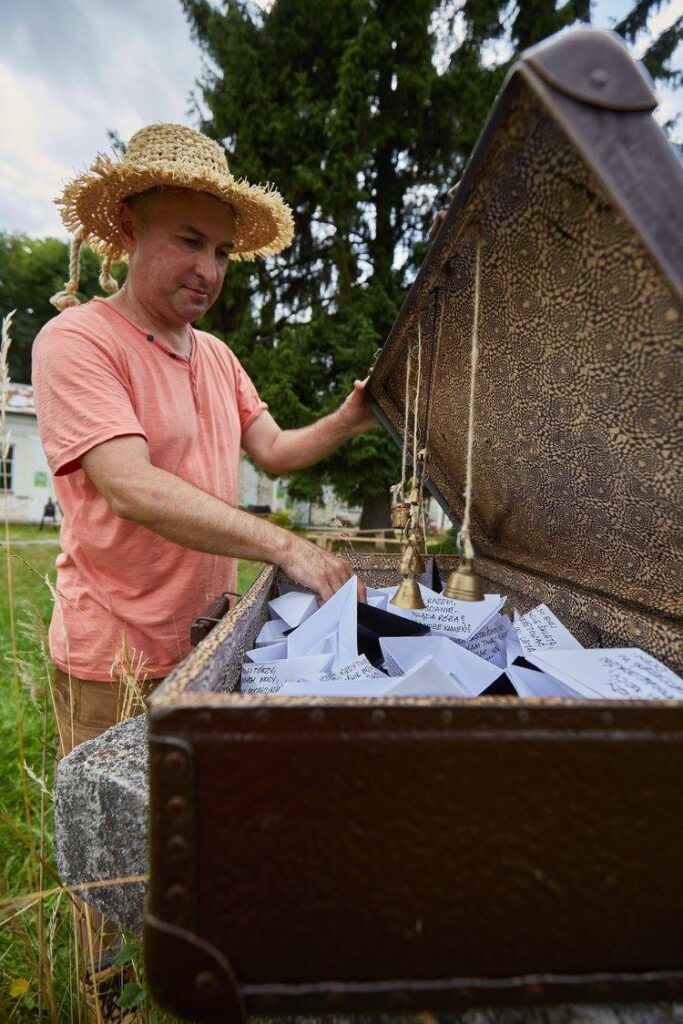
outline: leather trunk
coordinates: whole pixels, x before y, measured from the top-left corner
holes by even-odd
[[[267,567],[241,600],[150,700],[151,878],[146,917],[147,974],[153,997],[173,1012],[200,1021],[232,1022],[249,1015],[454,1009],[483,1004],[674,999],[683,991],[683,830],[681,826],[683,704],[515,699],[308,699],[235,694],[243,657],[265,619],[277,572]],[[683,321],[683,176],[680,163],[651,116],[656,103],[647,79],[613,36],[582,29],[530,50],[511,70],[430,250],[371,375],[370,392],[382,421],[397,439],[403,427],[406,352],[420,332],[427,379],[418,407],[421,437],[428,436],[430,485],[453,517],[462,516],[477,245],[481,254],[471,533],[488,590],[505,593],[521,612],[544,600],[586,646],[640,646],[681,672],[681,584],[680,363],[675,356]],[[396,556],[354,555],[358,574],[376,586],[399,581]]]

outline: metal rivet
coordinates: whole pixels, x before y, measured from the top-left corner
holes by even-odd
[[[590,84],[597,88],[604,88],[609,81],[610,76],[607,70],[603,68],[596,68],[591,72],[590,79]]]
[[[604,725],[608,726],[612,726],[614,723],[614,718],[612,712],[601,712],[601,720]]]
[[[167,811],[174,817],[181,817],[187,813],[188,809],[188,804],[186,799],[181,796],[174,796],[167,801]]]
[[[200,725],[205,726],[210,724],[212,719],[212,715],[211,711],[205,709],[198,712],[197,716],[197,720]]]
[[[258,721],[265,722],[269,720],[270,714],[267,709],[261,708],[256,713],[256,717]]]
[[[180,835],[172,835],[167,842],[167,849],[169,853],[174,856],[182,856],[186,854],[188,847],[186,839]]]
[[[386,716],[384,711],[381,709],[377,709],[372,712],[372,720],[376,723],[380,723],[384,721]]]
[[[324,718],[324,712],[321,708],[316,708],[310,712],[309,717],[311,721],[316,723],[321,722]]]
[[[444,710],[441,714],[441,721],[445,724],[450,724],[453,720],[453,712],[450,710]]]
[[[526,724],[530,721],[530,716],[529,712],[525,709],[521,709],[517,711],[517,720],[522,724]]]
[[[163,764],[165,768],[172,771],[177,771],[182,770],[185,766],[185,758],[183,754],[177,751],[166,753]]]
[[[195,987],[197,992],[201,995],[206,997],[215,994],[218,990],[218,980],[215,974],[210,970],[199,972],[195,979]]]
[[[185,903],[187,900],[188,894],[186,888],[181,885],[174,885],[167,890],[166,895],[166,900],[168,903],[177,905]]]

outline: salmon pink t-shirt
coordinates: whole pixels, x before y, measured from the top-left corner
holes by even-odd
[[[241,437],[265,407],[250,379],[227,345],[207,333],[192,330],[192,354],[187,360],[130,321],[104,299],[94,299],[86,304],[65,310],[42,328],[33,345],[33,385],[40,435],[54,479],[56,496],[62,510],[61,551],[56,560],[58,597],[50,627],[50,651],[56,665],[78,677],[106,681],[121,671],[121,661],[153,679],[168,674],[189,652],[189,626],[222,590],[235,590],[236,560],[184,548],[137,524],[116,516],[80,467],[82,454],[111,438],[134,434],[146,438],[152,463],[235,507],[238,501],[238,471]]]

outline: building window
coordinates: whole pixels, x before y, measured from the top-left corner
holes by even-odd
[[[7,493],[12,491],[12,475],[14,451],[14,445],[10,445],[6,458],[0,458],[0,493]]]

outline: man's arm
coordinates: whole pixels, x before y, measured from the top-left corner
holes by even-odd
[[[96,489],[106,499],[115,515],[136,522],[184,547],[230,557],[238,557],[277,564],[296,582],[313,590],[326,601],[354,574],[348,563],[287,531],[233,507],[173,474],[151,465],[146,440],[138,435],[115,438],[95,447],[81,457],[81,466]],[[364,587],[359,587],[359,597],[365,598]]]
[[[304,468],[316,463],[352,437],[364,432],[376,424],[377,420],[365,396],[365,382],[356,381],[352,392],[335,412],[306,427],[292,430],[282,430],[267,411],[262,412],[242,436],[242,447],[259,465],[271,473],[280,474]]]

